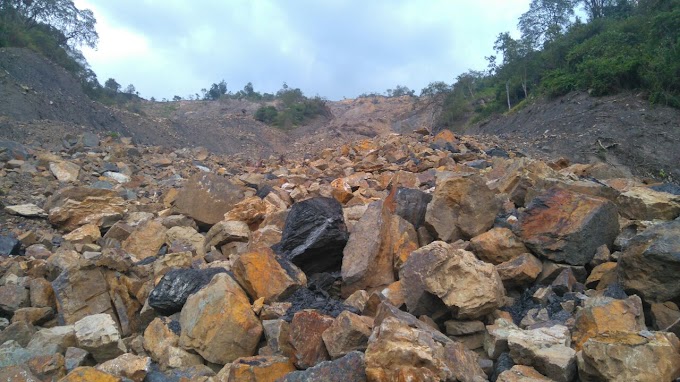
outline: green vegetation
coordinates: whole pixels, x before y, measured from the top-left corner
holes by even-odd
[[[279,101],[279,108],[270,105],[262,106],[255,112],[255,119],[270,125],[273,125],[283,129],[290,129],[303,124],[313,119],[318,116],[330,116],[330,111],[326,105],[326,101],[318,96],[311,98],[306,97],[299,88],[290,88],[284,82],[282,89],[277,92],[273,99]]]
[[[680,0],[532,0],[529,11],[521,16],[518,25],[522,36],[515,40],[508,32],[500,33],[494,45],[497,56],[486,57],[489,65],[486,71],[469,71],[459,76],[454,84],[448,88],[445,83],[432,83],[420,93],[433,97],[444,106],[437,122],[437,129],[457,127],[482,120],[493,114],[517,109],[536,97],[557,97],[575,90],[587,91],[594,96],[610,95],[625,90],[638,90],[646,94],[651,102],[680,108]],[[574,15],[578,6],[585,10],[589,20],[583,21]]]

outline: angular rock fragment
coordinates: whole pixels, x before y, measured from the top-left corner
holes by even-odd
[[[576,353],[570,346],[570,336],[568,327],[556,325],[551,327],[528,330],[522,330],[512,331],[508,336],[508,343],[512,359],[516,364],[532,366],[542,374],[558,382],[571,382],[575,377],[577,372],[576,363]]]
[[[306,382],[313,381],[336,382],[345,382],[349,381],[358,382],[363,382],[367,380],[366,377],[364,357],[363,353],[355,351],[333,361],[325,361],[303,371],[295,371],[288,374],[279,380],[279,382]]]
[[[496,264],[496,269],[503,283],[506,288],[523,287],[532,284],[540,274],[542,270],[542,262],[537,258],[529,253],[525,253],[510,260],[497,265]]]
[[[91,353],[97,362],[103,362],[114,358],[125,353],[126,349],[121,339],[119,330],[110,315],[106,314],[96,314],[85,317],[74,324],[77,346]]]
[[[228,364],[215,376],[215,380],[221,382],[270,382],[278,381],[287,374],[296,370],[290,359],[280,356],[255,356],[236,359],[234,362]]]
[[[333,318],[322,314],[314,310],[305,310],[296,313],[293,318],[290,325],[289,336],[290,342],[295,350],[295,363],[298,368],[305,369],[312,367],[320,362],[331,359],[323,340],[322,335],[334,322]]]
[[[344,311],[334,320],[330,327],[322,333],[322,338],[330,356],[334,359],[341,357],[353,351],[365,351],[369,337],[371,333],[372,319],[354,314],[348,311]]]
[[[178,194],[174,204],[176,209],[181,213],[192,218],[201,225],[207,226],[211,226],[223,220],[224,214],[230,211],[234,205],[243,199],[244,194],[242,190],[225,178],[211,173],[198,173],[187,180],[185,186]]]
[[[577,313],[572,335],[573,346],[578,351],[589,338],[613,332],[634,332],[646,330],[644,314],[641,299],[637,296],[631,296],[626,299],[617,299],[602,296],[588,299],[581,310]]]
[[[85,268],[75,268],[64,271],[52,283],[52,287],[57,301],[58,317],[59,322],[63,324],[72,324],[81,319],[94,314],[105,313],[113,315],[114,308],[112,304],[106,280],[100,269],[95,267],[87,267]]]
[[[68,232],[72,231],[82,225],[90,223],[95,224],[100,227],[110,227],[117,221],[121,219],[126,210],[125,201],[115,192],[111,190],[89,188],[85,187],[73,187],[61,189],[49,198],[45,204],[44,208],[49,214],[48,218],[51,223]]]
[[[254,300],[264,297],[264,302],[267,303],[284,299],[291,295],[297,288],[306,287],[307,279],[304,273],[298,268],[287,260],[276,256],[272,250],[268,248],[259,248],[256,250],[240,255],[235,261],[232,269],[236,278],[239,283]]]
[[[482,260],[494,264],[499,264],[504,262],[508,262],[521,255],[529,251],[519,238],[513,234],[511,230],[507,228],[492,228],[491,230],[474,237],[470,240],[471,250]]]
[[[149,305],[161,314],[170,315],[180,311],[190,295],[194,294],[210,282],[213,277],[217,274],[226,272],[225,268],[209,268],[204,270],[186,269],[176,269],[168,271],[152,291],[149,297]]]

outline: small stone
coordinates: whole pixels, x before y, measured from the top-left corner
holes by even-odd
[[[43,209],[39,207],[34,204],[24,204],[20,205],[16,205],[6,206],[5,209],[9,214],[18,215],[26,217],[47,217],[46,213]]]
[[[148,357],[139,356],[128,353],[126,353],[114,359],[109,360],[97,366],[96,369],[116,376],[126,378],[135,382],[142,382],[151,368],[151,359]]]
[[[371,333],[372,319],[354,314],[348,311],[343,311],[333,322],[330,327],[322,333],[322,338],[330,356],[334,359],[341,357],[353,351],[365,351],[369,337]]]
[[[456,336],[472,334],[485,331],[485,324],[481,321],[458,321],[450,320],[445,322],[446,334],[449,335]]]
[[[80,171],[80,167],[72,162],[64,161],[59,162],[53,162],[49,164],[50,170],[59,182],[74,182],[78,180],[78,176]]]
[[[511,260],[496,265],[496,269],[503,283],[506,288],[525,287],[529,285],[535,281],[542,271],[542,262],[537,258],[529,253],[524,253]]]
[[[84,318],[76,322],[74,326],[78,347],[79,347],[91,353],[97,362],[103,362],[114,358],[126,352],[125,346],[122,341],[116,324],[109,314],[96,314]]]

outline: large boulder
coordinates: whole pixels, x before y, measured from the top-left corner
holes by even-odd
[[[173,269],[167,272],[149,295],[148,302],[150,306],[160,313],[166,315],[170,315],[181,311],[189,296],[197,292],[202,288],[207,285],[216,274],[226,272],[225,268],[208,268],[203,270],[191,269]]]
[[[121,339],[120,333],[115,322],[109,314],[97,314],[85,317],[74,324],[75,333],[77,341],[77,346],[89,352],[94,357],[97,362],[103,362],[115,358],[120,355],[126,353],[126,348]]]
[[[425,217],[428,205],[432,199],[432,195],[424,192],[418,189],[404,188],[399,188],[397,189],[395,197],[395,213],[413,225],[416,230],[425,223]]]
[[[470,252],[460,249],[456,249],[449,244],[439,241],[432,243],[413,252],[403,265],[399,272],[405,297],[406,305],[410,313],[416,315],[437,313],[443,305],[449,309],[457,319],[474,319],[490,313],[503,305],[505,292],[501,279],[493,265],[479,260]]]
[[[626,291],[637,294],[647,301],[662,302],[680,297],[680,221],[675,221],[654,225],[633,238],[628,244],[618,263],[618,279]]]
[[[571,382],[575,377],[577,372],[576,361],[576,353],[570,346],[569,328],[561,325],[556,325],[551,327],[528,330],[511,330],[508,336],[508,343],[511,358],[516,364],[532,366],[542,374],[558,382]]]
[[[187,180],[185,186],[178,194],[174,205],[177,211],[194,219],[199,224],[205,226],[211,226],[223,220],[224,214],[228,212],[239,202],[245,197],[242,189],[223,177],[212,173],[198,173]]]
[[[253,251],[241,255],[237,258],[232,267],[236,279],[239,283],[254,300],[264,297],[264,302],[268,303],[281,300],[291,295],[297,288],[306,287],[307,283],[306,275],[298,268],[287,260],[275,255],[271,248],[261,247]]]
[[[680,196],[658,191],[645,187],[631,187],[620,194],[616,199],[621,215],[629,219],[638,220],[670,220],[674,219],[680,215]]]
[[[482,260],[494,264],[498,264],[509,261],[529,251],[519,238],[508,228],[497,227],[490,230],[475,237],[470,240],[471,250]]]
[[[500,204],[494,192],[487,187],[485,178],[480,175],[466,175],[448,178],[438,182],[436,186],[432,201],[428,204],[425,220],[426,224],[434,231],[440,240],[448,242],[453,242],[459,239],[468,239],[476,236],[486,231],[492,227],[497,214],[500,210]]]
[[[340,270],[342,262],[343,251],[348,239],[348,234],[343,215],[341,204],[335,199],[323,197],[316,197],[296,203],[292,206],[287,216],[281,241],[272,247],[276,253],[281,255],[299,267],[308,275],[315,273]]]
[[[111,227],[114,223],[122,218],[123,214],[127,211],[125,202],[115,191],[111,190],[82,187],[72,187],[59,190],[46,201],[44,208],[49,214],[48,218],[51,223],[65,231],[69,232],[83,225],[90,223],[106,228]]]
[[[206,287],[189,297],[180,314],[180,323],[181,327],[180,344],[183,348],[194,350],[210,363],[223,364],[231,362],[240,357],[245,357],[254,355],[263,332],[262,325],[252,309],[248,297],[235,280],[224,272],[214,276],[211,281]]]
[[[520,217],[520,236],[524,242],[535,254],[559,263],[565,263],[573,265],[585,265],[593,259],[598,247],[604,244],[611,247],[619,231],[618,215],[615,205],[608,200],[584,195],[557,188],[553,188],[532,200]]]
[[[583,309],[579,310],[576,317],[572,335],[573,346],[578,351],[589,338],[613,332],[637,332],[646,329],[642,302],[638,296],[631,296],[626,299],[615,299],[610,297],[601,296],[588,299],[585,303]]]
[[[291,322],[289,332],[289,340],[295,351],[295,360],[296,366],[300,369],[306,369],[319,363],[331,359],[323,340],[322,334],[333,324],[334,320],[332,317],[324,315],[315,310],[304,310],[299,312],[295,313]]]
[[[673,381],[680,377],[680,342],[674,334],[658,332],[615,332],[591,338],[584,343],[582,351],[577,355],[580,380],[584,382],[607,381]]]
[[[61,324],[72,324],[81,319],[87,316],[100,313],[115,314],[109,293],[108,285],[100,269],[95,267],[89,267],[85,268],[74,268],[63,271],[52,283],[52,287],[55,295],[57,304],[58,320]]]
[[[127,252],[131,254],[136,258],[142,260],[151,257],[156,256],[159,250],[165,242],[167,228],[162,225],[158,220],[147,220],[138,225],[122,243],[122,248]]]

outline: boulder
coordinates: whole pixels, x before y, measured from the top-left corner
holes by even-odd
[[[214,276],[207,286],[189,297],[183,307],[180,316],[181,333],[180,338],[180,346],[186,349],[194,350],[210,363],[225,364],[231,362],[240,357],[253,356],[256,350],[262,334],[262,325],[252,310],[249,299],[241,287],[227,274],[221,273]]]
[[[355,226],[344,249],[343,254],[341,273],[343,281],[342,296],[348,296],[358,290],[384,287],[395,281],[395,275],[394,268],[395,264],[401,264],[410,253],[418,247],[417,235],[412,225],[399,216],[391,213],[390,202],[376,201],[371,204]]]
[[[343,251],[348,239],[348,233],[344,221],[341,203],[334,199],[321,197],[315,197],[294,204],[287,215],[281,241],[272,247],[277,254],[281,255],[303,270],[308,275],[315,273],[340,270],[342,262]]]
[[[680,342],[674,334],[668,333],[643,331],[641,332],[614,332],[590,338],[583,345],[582,351],[578,353],[578,362],[579,376],[582,382],[601,381],[673,381],[680,377]]]
[[[222,221],[210,227],[210,229],[206,234],[203,246],[205,253],[209,252],[213,246],[219,249],[226,244],[234,242],[248,242],[250,235],[250,231],[247,224],[241,221]]]
[[[474,252],[476,256],[482,260],[496,265],[501,263],[508,262],[521,255],[529,251],[519,238],[508,228],[503,228],[497,227],[472,238],[470,242],[472,252]]]
[[[265,247],[261,247],[253,251],[241,255],[237,258],[232,267],[236,280],[254,300],[264,297],[264,302],[267,303],[284,299],[291,295],[297,288],[306,287],[307,283],[306,275],[298,268],[287,260],[278,256],[270,249]]]
[[[362,352],[355,351],[333,361],[325,361],[303,371],[294,371],[279,379],[279,382],[309,382],[313,381],[336,382],[345,382],[349,381],[356,382],[366,382],[366,377],[364,355]]]
[[[553,188],[532,200],[520,217],[519,222],[520,236],[524,242],[535,254],[559,263],[565,263],[573,265],[584,265],[590,262],[594,256],[599,246],[605,244],[611,247],[619,231],[618,217],[616,207],[613,203],[604,199],[588,196],[557,188]]]
[[[175,368],[182,368],[203,364],[203,359],[198,355],[187,351],[179,347],[180,326],[178,321],[174,321],[164,317],[160,317],[153,320],[147,327],[144,332],[143,341],[143,346],[154,361],[159,364],[162,369]]]
[[[509,370],[504,371],[498,375],[496,382],[549,382],[553,380],[548,378],[547,378],[531,367],[522,365],[515,365]]]
[[[528,330],[512,330],[508,336],[508,343],[511,358],[516,364],[532,366],[542,374],[558,382],[571,382],[576,376],[577,371],[576,362],[576,352],[570,347],[570,336],[568,327],[556,325],[551,327]]]
[[[306,369],[331,358],[325,346],[322,335],[334,322],[333,318],[322,314],[315,310],[304,310],[294,314],[290,325],[289,334],[290,343],[295,350],[295,364],[300,369]]]
[[[280,356],[254,356],[236,359],[235,361],[226,365],[215,377],[215,382],[274,382],[279,380],[287,374],[296,370],[290,359]]]
[[[131,254],[137,259],[141,260],[158,255],[159,250],[165,242],[165,237],[167,230],[159,220],[148,220],[139,224],[122,243],[122,249]]]
[[[74,182],[78,180],[78,176],[80,171],[80,166],[68,161],[62,161],[58,162],[51,162],[49,165],[50,170],[57,180],[61,182]]]
[[[670,220],[674,219],[680,215],[680,196],[664,192],[660,192],[646,187],[630,187],[619,195],[616,199],[616,203],[622,216],[632,220]]]
[[[65,231],[69,232],[83,225],[90,223],[95,224],[100,227],[109,227],[122,218],[127,209],[125,202],[116,191],[83,187],[72,187],[59,190],[46,201],[44,208],[48,213],[49,222]]]
[[[34,354],[37,355],[46,355],[65,352],[67,348],[76,346],[76,337],[74,325],[69,325],[67,326],[56,326],[52,328],[44,328],[37,331],[32,337],[26,348]]]
[[[535,281],[542,271],[542,262],[537,258],[529,253],[525,253],[518,256],[513,259],[499,264],[495,267],[503,283],[506,288],[524,287],[530,285]]]
[[[423,225],[424,225],[427,206],[432,200],[432,195],[417,189],[399,187],[396,192],[395,199],[395,213],[413,225],[416,230]]]
[[[480,261],[470,252],[461,249],[457,249],[446,243],[438,241],[414,251],[402,267],[399,273],[405,297],[406,306],[411,313],[416,315],[437,313],[443,305],[451,310],[454,317],[460,319],[474,319],[490,313],[503,305],[505,292],[500,278],[493,265]]]
[[[652,226],[630,240],[619,260],[617,268],[619,281],[627,292],[638,294],[646,301],[657,302],[663,302],[680,297],[680,221],[676,220]]]
[[[52,286],[57,304],[58,321],[62,324],[73,324],[84,317],[96,314],[103,313],[114,315],[114,310],[109,293],[108,285],[101,270],[96,267],[92,267],[80,268],[76,267],[64,271],[52,282]]]
[[[120,355],[124,354],[127,350],[121,339],[120,333],[115,322],[109,314],[101,314],[89,315],[81,319],[74,324],[77,346],[87,351],[100,363],[115,358]]]
[[[583,308],[576,314],[572,337],[573,347],[578,351],[589,338],[602,335],[613,332],[636,332],[646,329],[642,302],[638,296],[631,296],[626,299],[615,299],[610,297],[601,296],[591,298],[585,301]]]
[[[142,382],[151,368],[151,358],[127,353],[105,362],[97,366],[96,369],[116,376],[126,378],[135,382]]]
[[[149,305],[161,314],[170,315],[181,311],[189,296],[197,292],[211,281],[216,274],[227,272],[224,268],[208,268],[203,270],[191,269],[174,269],[167,272],[151,292],[148,301]]]
[[[371,331],[373,320],[370,318],[357,315],[345,310],[334,320],[330,327],[322,333],[322,338],[330,356],[334,359],[339,358],[354,351],[365,351]]]
[[[178,194],[174,204],[176,210],[182,214],[190,217],[202,226],[211,226],[223,220],[224,214],[228,212],[239,202],[243,199],[244,195],[243,190],[224,177],[211,173],[205,173],[201,172],[194,175],[186,181],[184,188]]]
[[[500,204],[496,198],[496,193],[487,187],[485,178],[480,175],[464,175],[452,177],[439,181],[436,186],[432,201],[428,205],[425,220],[426,224],[430,227],[440,240],[448,242],[453,242],[459,239],[467,239],[477,236],[491,228],[500,209]]]

